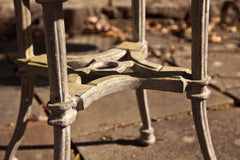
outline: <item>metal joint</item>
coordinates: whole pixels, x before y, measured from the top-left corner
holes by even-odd
[[[209,75],[206,79],[202,80],[192,80],[189,82],[188,83],[186,90],[187,94],[187,98],[194,100],[192,99],[199,100],[205,100],[209,98],[211,93],[211,92],[207,87],[211,79],[211,78]]]
[[[51,112],[52,114],[49,119],[48,122],[49,125],[57,126],[66,127],[70,125],[76,120],[77,112],[76,107],[77,105],[75,100],[73,99],[68,100],[70,101],[59,103],[49,103],[48,102],[47,107]]]

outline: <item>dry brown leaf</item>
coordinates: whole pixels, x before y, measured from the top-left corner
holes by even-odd
[[[78,153],[75,158],[75,160],[81,160],[81,157],[79,153]]]
[[[226,49],[228,50],[232,50],[236,48],[235,44],[227,44]]]
[[[91,23],[87,24],[87,29],[92,31],[95,30],[96,26],[95,24],[89,24]]]
[[[7,126],[11,127],[15,127],[16,125],[16,123],[12,122]]]
[[[119,36],[119,40],[118,41],[120,42],[124,42],[126,40],[127,36],[126,34],[120,33]]]
[[[214,33],[212,35],[211,33],[209,40],[214,43],[218,43],[222,42],[222,37],[217,35],[218,34]]]
[[[99,23],[97,23],[96,26],[97,31],[100,31],[98,32],[102,31],[103,28],[101,24]]]
[[[176,49],[175,45],[171,44],[168,48],[168,50],[172,52],[175,51],[175,47]]]
[[[92,16],[94,17],[88,17],[86,20],[87,23],[97,23],[99,19],[98,18],[97,16]]]
[[[105,135],[107,136],[103,136],[102,135],[101,140],[105,141],[109,141],[113,140],[113,137],[110,135]]]
[[[111,29],[111,25],[109,24],[107,24],[103,26],[103,31],[106,32],[110,30]]]
[[[216,56],[212,53],[208,53],[208,59],[214,58]]]
[[[163,25],[159,23],[153,28],[156,30],[161,30],[163,26],[161,26]]]
[[[123,32],[121,29],[114,26],[112,26],[111,29],[112,31],[117,32]]]
[[[163,27],[161,31],[163,34],[168,34],[169,33],[169,29]]]
[[[231,27],[227,27],[226,30],[233,33],[236,33],[238,29],[237,28],[236,26],[229,26]]]
[[[179,29],[180,29],[178,25],[174,24],[175,25],[172,25],[169,27],[170,29],[175,31],[179,31]]]
[[[103,36],[116,37],[117,37],[117,33],[111,30],[109,31],[108,31],[102,34]]]

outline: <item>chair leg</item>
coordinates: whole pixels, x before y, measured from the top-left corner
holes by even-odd
[[[71,144],[71,130],[70,126],[65,127],[65,128],[57,126],[54,126],[54,160],[70,160],[71,155],[70,154],[70,147],[69,147]]]
[[[154,135],[154,130],[152,126],[151,125],[151,120],[149,110],[147,98],[147,94],[146,90],[141,89],[137,89],[136,92],[138,104],[141,117],[143,125],[140,130],[140,138],[139,140],[141,144],[145,145],[149,145],[155,143],[156,139]]]
[[[27,121],[31,113],[31,107],[33,95],[34,83],[34,78],[32,77],[22,77],[21,80],[21,101],[19,111],[18,118],[15,130],[6,152],[5,156],[5,160],[11,160],[15,159],[15,154],[23,138],[24,133],[27,125]]]
[[[193,116],[198,137],[201,149],[205,160],[215,160],[217,159],[215,154],[213,146],[209,129],[207,116],[206,109],[206,102],[204,99],[203,101],[199,100],[192,100],[192,106]]]

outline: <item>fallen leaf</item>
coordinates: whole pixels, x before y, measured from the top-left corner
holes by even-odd
[[[103,28],[101,24],[99,23],[97,23],[96,26],[96,28],[99,32],[102,31]]]
[[[236,33],[237,31],[237,27],[236,26],[232,26],[230,29],[230,30],[232,33]]]
[[[117,35],[117,33],[111,30],[102,34],[103,36],[116,37]]]
[[[226,49],[228,50],[232,50],[236,48],[236,45],[234,44],[227,44]]]
[[[175,51],[175,47],[176,49],[175,45],[171,44],[168,48],[168,50],[172,52]]]
[[[169,33],[169,29],[165,28],[162,28],[161,32],[164,34],[168,34]]]
[[[179,31],[179,29],[180,29],[178,25],[174,24],[175,25],[171,25],[170,28],[170,29],[175,31]]]
[[[158,118],[154,117],[152,117],[151,120],[153,122],[157,122],[158,120]]]
[[[218,43],[222,42],[222,37],[217,35],[218,34],[213,34],[211,35],[209,40],[214,43]]]
[[[81,160],[80,154],[77,154],[75,158],[75,160]]]
[[[86,20],[86,22],[91,23],[97,23],[99,19],[98,18],[97,16],[92,16],[94,17],[88,17]]]
[[[117,125],[119,127],[124,127],[126,125],[122,122],[118,122]]]
[[[7,126],[14,127],[16,126],[16,123],[12,122]]]
[[[111,25],[109,24],[107,24],[103,26],[103,31],[106,32],[110,30],[111,29]]]
[[[107,136],[103,136],[102,135],[101,140],[105,141],[109,141],[113,140],[113,137],[110,135],[105,135]]]
[[[211,53],[208,54],[208,59],[214,58],[215,56],[215,54]]]

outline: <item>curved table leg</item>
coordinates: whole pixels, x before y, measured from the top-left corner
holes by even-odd
[[[195,126],[197,133],[201,149],[205,160],[215,160],[217,159],[215,154],[213,146],[209,129],[207,116],[206,109],[206,100],[200,101],[202,100],[192,100],[192,107],[193,115]]]
[[[140,130],[141,135],[139,140],[141,144],[145,145],[149,145],[155,143],[156,139],[154,135],[154,130],[152,126],[151,125],[151,120],[149,110],[147,98],[147,94],[146,90],[141,89],[137,89],[136,92],[138,104],[141,117],[143,125],[141,129]]]
[[[15,159],[15,154],[23,138],[24,133],[26,128],[27,122],[28,119],[31,113],[31,107],[33,95],[34,85],[34,77],[22,77],[21,80],[21,99],[19,111],[18,118],[15,130],[6,152],[5,156],[5,160],[11,160]]]

